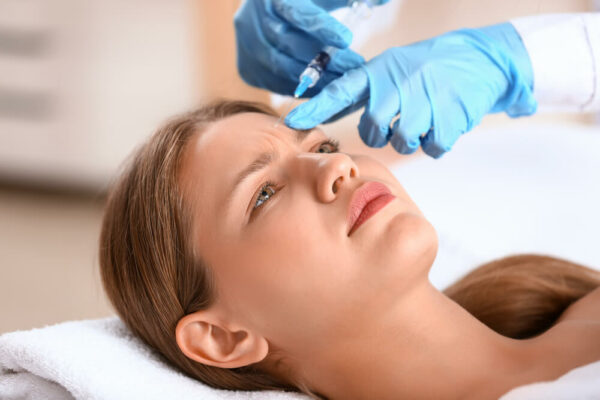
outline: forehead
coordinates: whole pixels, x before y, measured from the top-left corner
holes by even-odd
[[[187,147],[182,166],[182,176],[188,167],[193,166],[195,171],[202,170],[201,166],[211,171],[221,166],[228,167],[219,169],[221,173],[221,179],[225,179],[229,173],[236,173],[241,168],[251,162],[253,158],[261,151],[270,150],[269,145],[273,145],[277,142],[295,143],[308,135],[309,131],[299,131],[291,129],[282,123],[277,124],[277,118],[273,116],[259,113],[240,113],[209,124],[198,134],[194,136]],[[317,127],[314,131],[314,136],[320,138],[326,135]]]
[[[235,144],[237,148],[242,143],[256,143],[258,139],[294,139],[296,135],[300,135],[304,136],[304,133],[293,130],[289,128],[282,123],[277,124],[277,118],[270,115],[258,113],[240,113],[209,124],[197,137],[195,145],[197,149],[211,147],[212,151],[217,147],[223,146],[229,147]]]
[[[277,118],[273,116],[259,113],[240,113],[209,124],[199,134],[195,135],[187,147],[182,169],[192,166],[195,172],[210,171],[219,171],[218,175],[219,180],[227,181],[230,176],[238,172],[262,151],[271,150],[277,142],[295,143],[307,135],[307,131],[297,131],[289,128],[281,123],[277,124]],[[318,132],[323,136],[322,132]]]
[[[306,136],[307,132],[293,130],[281,123],[276,126],[277,118],[269,115],[256,113],[243,113],[228,117],[210,124],[193,137],[187,147],[182,160],[179,182],[190,204],[194,210],[216,210],[218,203],[223,201],[238,173],[254,160],[256,156],[262,152],[272,150],[277,143],[286,143],[295,144],[298,138]],[[325,135],[317,130],[319,138]]]

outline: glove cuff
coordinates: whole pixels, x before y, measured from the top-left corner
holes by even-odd
[[[519,34],[511,23],[502,23],[472,30],[487,38],[488,43],[497,49],[491,53],[505,54],[499,58],[506,59],[503,66],[505,72],[510,79],[510,86],[507,90],[506,94],[492,108],[491,112],[497,112],[504,111],[511,117],[517,117],[534,114],[537,109],[537,102],[533,96],[533,70],[529,55]]]
[[[533,91],[533,71],[530,58],[521,37],[514,27],[509,21],[504,23],[478,28],[478,30],[493,39],[499,42],[503,45],[504,49],[511,57],[521,75],[530,89]]]

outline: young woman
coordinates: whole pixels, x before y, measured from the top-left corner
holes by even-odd
[[[517,386],[556,378],[574,368],[600,359],[600,281],[598,272],[560,259],[530,255],[508,257],[478,268],[442,293],[431,285],[427,275],[437,253],[437,234],[389,170],[372,158],[344,153],[321,130],[295,131],[276,123],[277,114],[262,104],[222,100],[171,120],[140,148],[109,197],[100,242],[100,264],[104,287],[117,312],[131,330],[186,374],[216,388],[244,390],[280,389],[301,391],[316,398],[341,399],[495,399]]]

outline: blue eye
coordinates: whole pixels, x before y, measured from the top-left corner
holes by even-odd
[[[255,204],[253,208],[254,209],[258,208],[264,203],[268,200],[276,193],[274,188],[275,184],[273,182],[267,181],[260,189],[256,198]]]
[[[339,151],[340,149],[339,141],[332,139],[328,139],[320,144],[316,151],[319,153],[334,153]]]

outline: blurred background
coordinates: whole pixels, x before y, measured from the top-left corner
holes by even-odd
[[[0,0],[0,332],[32,328],[67,320],[103,317],[113,313],[102,289],[97,266],[97,243],[106,191],[128,154],[166,118],[217,97],[258,100],[281,106],[283,98],[243,84],[236,71],[233,17],[240,0]],[[586,0],[391,0],[388,4],[377,9],[355,34],[353,47],[367,59],[392,46],[406,44],[457,28],[482,26],[525,15],[600,9],[600,1]],[[387,147],[379,150],[368,149],[362,145],[356,131],[359,113],[324,128],[326,132],[340,140],[345,151],[368,153],[390,164],[407,159]],[[485,118],[482,127],[510,127],[553,121],[587,125],[599,123],[596,115],[538,114],[527,119],[513,120],[499,114]]]

